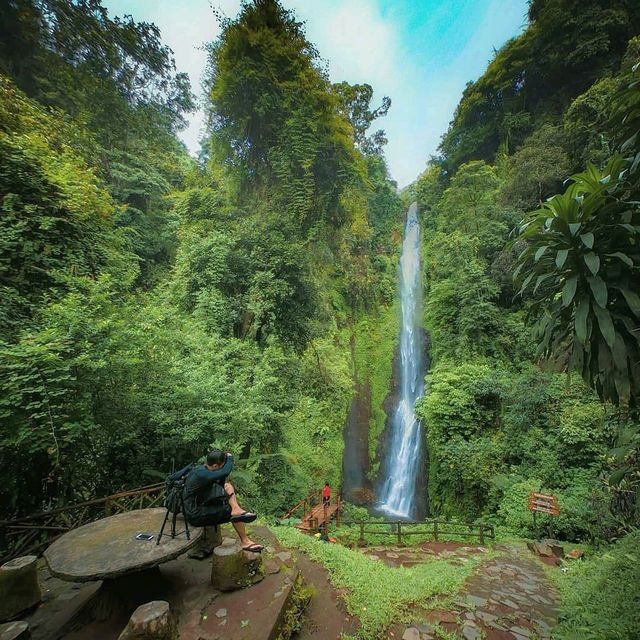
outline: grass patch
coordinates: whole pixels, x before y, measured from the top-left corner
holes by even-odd
[[[392,622],[411,622],[413,608],[418,607],[430,608],[436,595],[456,593],[479,560],[471,559],[463,566],[454,566],[443,560],[427,559],[425,564],[409,568],[390,568],[380,561],[372,560],[360,552],[351,550],[338,544],[326,544],[288,527],[280,527],[273,530],[284,546],[301,549],[313,560],[322,563],[329,572],[332,584],[337,588],[346,590],[345,600],[350,613],[359,617],[361,624],[358,637],[364,640],[373,640],[381,637]]]
[[[600,553],[584,560],[569,563],[565,572],[557,571],[549,572],[550,577],[559,589],[561,596],[561,607],[560,624],[554,629],[553,638],[559,640],[628,640],[640,637],[640,531],[635,531]]]

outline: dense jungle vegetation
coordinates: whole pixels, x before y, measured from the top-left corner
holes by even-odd
[[[179,72],[155,25],[109,16],[98,0],[17,0],[0,3],[0,518],[24,514],[155,481],[214,446],[237,452],[236,484],[249,505],[276,516],[326,480],[340,486],[345,419],[356,377],[371,389],[370,459],[373,475],[384,452],[379,446],[397,333],[396,264],[405,207],[416,199],[422,223],[425,294],[424,322],[431,344],[427,394],[417,405],[427,435],[429,505],[433,515],[492,521],[510,535],[534,536],[526,499],[532,489],[558,494],[562,515],[542,521],[543,531],[564,540],[616,545],[566,578],[574,595],[565,622],[566,637],[625,638],[640,626],[632,605],[639,597],[637,531],[640,521],[640,244],[640,4],[632,0],[531,0],[526,30],[498,51],[482,77],[468,84],[437,154],[412,186],[399,195],[384,160],[385,133],[370,128],[392,105],[373,105],[370,85],[330,84],[323,62],[294,15],[275,0],[252,0],[233,19],[221,18],[222,35],[207,47],[206,101],[207,125],[198,159],[192,159],[177,136],[195,102],[187,76]],[[610,616],[628,621],[628,627],[605,626]],[[597,594],[614,584],[617,590],[604,601]],[[578,628],[596,635],[570,636]]]
[[[274,1],[250,2],[235,20],[222,19],[222,36],[208,46],[207,129],[199,161],[193,161],[176,137],[194,103],[187,77],[179,73],[155,26],[109,16],[98,0],[20,0],[0,7],[0,186],[2,213],[0,220],[0,418],[2,516],[22,514],[160,480],[171,467],[198,458],[213,444],[236,452],[239,462],[235,480],[253,508],[276,514],[328,479],[339,486],[342,456],[342,431],[352,390],[351,335],[360,318],[391,302],[395,291],[395,251],[403,209],[382,155],[383,131],[368,135],[369,124],[389,108],[389,101],[374,109],[369,85],[330,84],[317,53],[294,16]]]
[[[587,567],[577,570],[561,585],[572,592],[561,637],[630,638],[640,631],[640,620],[634,612],[639,594],[637,528],[640,523],[639,413],[640,353],[640,219],[639,200],[640,5],[630,2],[531,1],[528,28],[499,51],[479,80],[468,84],[437,154],[407,195],[418,199],[424,227],[425,326],[431,334],[433,366],[427,377],[428,392],[417,407],[428,434],[430,507],[436,513],[467,518],[487,517],[518,535],[535,535],[526,499],[532,489],[557,494],[562,509],[559,518],[546,517],[541,530],[560,539],[598,543],[628,537]]]

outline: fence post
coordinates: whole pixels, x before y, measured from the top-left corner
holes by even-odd
[[[438,541],[438,521],[436,520],[434,520],[434,540],[437,541]]]
[[[483,545],[484,545],[484,524],[482,523],[480,523],[479,528],[479,536],[480,544]]]
[[[307,516],[307,500],[305,499],[303,503],[303,520],[306,520]]]

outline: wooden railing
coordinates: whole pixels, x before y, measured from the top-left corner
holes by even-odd
[[[302,525],[307,525],[302,528],[310,530],[317,530],[323,527],[326,533],[329,521],[331,517],[335,517],[337,525],[340,525],[342,501],[342,495],[340,491],[336,493],[329,504],[325,504],[322,499],[322,490],[313,492],[306,498],[295,505],[281,517],[281,520],[288,520],[293,514],[302,509]]]
[[[0,521],[0,564],[20,555],[39,555],[57,538],[66,532],[104,517],[131,510],[161,505],[164,495],[165,483],[158,483],[127,491],[124,491],[108,496],[12,520]]]
[[[355,521],[343,522],[343,526],[359,526],[359,534],[358,547],[366,544],[365,534],[380,536],[391,536],[396,538],[398,544],[402,544],[404,536],[416,535],[429,536],[437,542],[440,538],[461,537],[478,538],[480,544],[484,544],[486,539],[495,540],[495,531],[493,525],[482,523],[460,523],[436,519],[429,519],[415,522],[401,521]],[[376,529],[372,527],[381,527]]]

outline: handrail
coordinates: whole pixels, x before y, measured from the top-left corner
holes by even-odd
[[[283,515],[280,519],[285,520],[291,517],[300,507],[305,506],[305,513],[306,511],[306,503],[312,503],[313,499],[321,495],[321,490],[317,490],[312,492],[305,498],[298,503]]]
[[[367,520],[347,521],[342,523],[343,526],[359,526],[360,532],[358,546],[365,544],[364,533],[376,535],[389,535],[397,537],[398,544],[402,544],[402,536],[431,534],[436,542],[441,535],[449,536],[478,537],[480,544],[484,544],[485,538],[495,539],[495,530],[493,525],[486,523],[464,523],[438,519],[427,519],[420,521],[413,521],[387,520],[383,521]],[[403,526],[414,526],[417,525],[432,525],[429,530],[420,530],[402,531]],[[389,526],[389,531],[364,529],[368,526],[380,526],[382,525]],[[457,531],[445,530],[441,527],[449,529],[455,527],[465,529],[465,531]]]
[[[295,525],[306,530],[314,530],[322,526],[327,533],[329,521],[334,514],[339,527],[341,519],[342,492],[338,491],[334,494],[333,503],[326,504],[322,500],[322,490],[316,490],[306,498],[295,505],[280,518],[280,520],[285,520],[289,518],[299,509],[303,507],[304,511],[301,525]],[[322,513],[322,523],[320,523],[320,510]],[[331,513],[329,513],[329,507],[331,507]]]
[[[91,500],[55,508],[51,510],[25,516],[9,520],[0,520],[0,527],[9,526],[18,523],[33,520],[58,514],[63,512],[98,504],[145,493],[151,493],[164,487],[164,482],[133,489],[123,491],[100,498],[96,498]]]
[[[20,555],[39,554],[52,542],[66,532],[106,516],[131,510],[152,507],[160,503],[165,487],[165,483],[158,483],[134,489],[122,491],[111,495],[56,508],[51,510],[0,522],[0,564]]]

